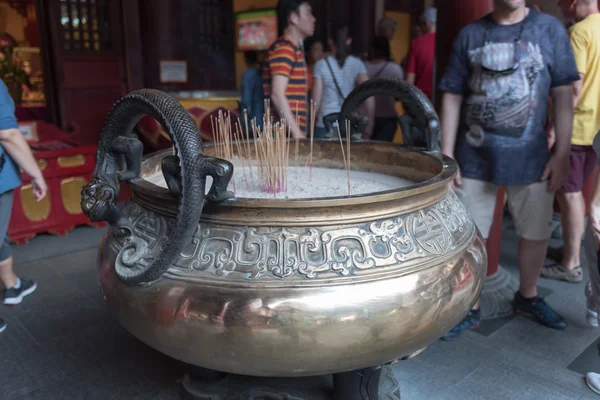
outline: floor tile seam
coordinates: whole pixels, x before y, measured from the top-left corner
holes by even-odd
[[[26,267],[32,264],[39,264],[40,262],[47,263],[51,263],[55,259],[63,257],[77,253],[81,253],[87,251],[91,249],[97,248],[97,243],[88,247],[82,248],[64,253],[60,254],[28,261],[23,263],[15,262],[15,267]]]
[[[13,317],[21,327],[34,342],[41,352],[58,370],[62,375],[64,379],[70,380],[68,376],[65,372],[56,362],[50,355],[45,348],[29,331],[19,319],[18,316]]]
[[[556,388],[560,388],[566,391],[573,390],[567,387],[562,384],[546,378],[541,375],[536,374],[538,373],[532,373],[540,379],[539,384],[543,386],[549,387],[551,386]],[[485,363],[482,362],[474,369],[466,375],[452,384],[451,387],[457,391],[459,384],[467,379],[472,375],[476,373]],[[579,398],[573,397],[569,397],[570,399],[575,400],[579,400]],[[531,388],[527,388],[528,391],[531,391]],[[582,395],[583,398],[586,395]]]

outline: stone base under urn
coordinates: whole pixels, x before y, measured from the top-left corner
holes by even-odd
[[[390,365],[375,368],[371,368],[339,374],[300,378],[264,378],[227,374],[195,367],[190,367],[187,374],[178,382],[182,400],[400,400],[400,386]]]

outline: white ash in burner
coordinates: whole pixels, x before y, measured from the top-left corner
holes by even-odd
[[[312,177],[309,167],[288,167],[287,174],[287,187],[275,193],[263,191],[258,182],[258,170],[256,167],[248,168],[247,164],[244,168],[234,162],[234,177],[230,183],[229,190],[235,193],[236,197],[241,198],[270,199],[301,199],[331,197],[342,197],[348,195],[347,174],[346,169],[339,169],[316,167],[312,166]],[[377,192],[392,190],[414,185],[412,181],[384,174],[359,171],[350,171],[350,177],[351,195],[362,195]],[[167,187],[161,172],[145,178],[150,182],[163,188]],[[207,192],[212,184],[212,177],[207,177]]]

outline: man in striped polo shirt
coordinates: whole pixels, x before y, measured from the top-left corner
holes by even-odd
[[[266,98],[270,98],[273,112],[286,119],[291,126],[292,137],[305,138],[307,134],[307,110],[308,76],[302,46],[303,41],[314,34],[315,22],[310,2],[305,0],[280,0],[278,4],[278,17],[280,30],[283,34],[275,41],[268,51],[265,60],[262,73],[264,94]]]

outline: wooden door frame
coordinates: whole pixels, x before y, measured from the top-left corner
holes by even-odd
[[[61,45],[62,41],[58,29],[51,29],[52,18],[59,18],[61,14],[53,15],[60,12],[56,4],[58,0],[36,0],[36,10],[38,19],[40,39],[40,45],[45,49],[43,53],[45,89],[47,98],[46,105],[53,124],[58,126],[67,133],[73,133],[74,129],[66,119],[64,99],[60,94],[62,69],[57,60],[63,56]],[[128,91],[128,75],[126,71],[126,49],[123,40],[123,15],[122,11],[123,3],[130,0],[120,0],[117,15],[117,8],[109,7],[110,19],[121,26],[119,35],[114,35],[111,39],[112,46],[118,46],[113,50],[102,52],[97,52],[94,54],[103,54],[119,57],[123,60],[123,81],[124,90]],[[79,57],[84,58],[90,54],[87,50],[79,51],[70,51],[69,57],[75,58]],[[113,34],[112,28],[110,34]]]
[[[38,25],[38,35],[40,51],[40,56],[42,64],[42,71],[44,90],[44,94],[49,122],[55,125],[59,125],[59,119],[58,110],[56,106],[56,82],[54,78],[54,60],[52,48],[52,43],[49,37],[48,18],[44,4],[49,0],[36,0],[32,1],[23,0],[22,3],[30,4],[34,4],[36,15],[36,21]],[[10,4],[10,0],[0,0],[0,2]]]
[[[48,0],[36,0],[36,13],[40,43],[40,51],[42,56],[44,88],[45,93],[47,113],[53,125],[60,126],[60,118],[58,106],[57,84],[55,77],[55,60],[54,53],[52,48],[53,44],[50,35],[50,29],[48,25],[48,14],[46,9]]]
[[[123,31],[123,48],[127,81],[127,92],[145,88],[142,38],[140,24],[140,9],[139,0],[127,0],[121,2],[121,11]],[[125,5],[127,2],[127,8]]]

